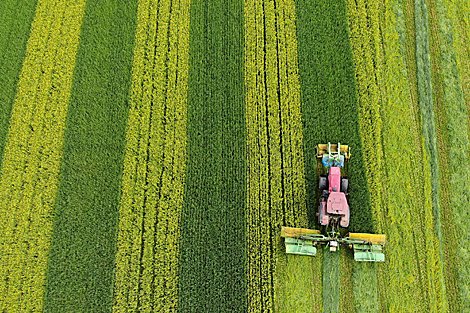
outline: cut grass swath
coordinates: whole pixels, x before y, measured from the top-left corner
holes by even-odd
[[[441,160],[446,163],[444,167],[447,172],[440,177],[450,177],[449,187],[449,208],[451,212],[452,220],[447,222],[456,228],[447,232],[451,236],[447,240],[458,243],[455,249],[451,249],[451,258],[455,253],[457,259],[449,260],[451,271],[456,271],[458,278],[458,297],[454,294],[449,295],[455,301],[451,307],[463,312],[470,312],[470,271],[467,265],[470,261],[468,246],[470,242],[470,232],[467,225],[470,220],[468,208],[470,204],[468,187],[470,175],[469,162],[469,147],[468,110],[465,100],[461,78],[466,78],[466,69],[459,73],[459,55],[465,56],[457,53],[459,43],[454,43],[454,31],[460,32],[457,22],[459,18],[454,3],[442,0],[434,2],[430,5],[430,24],[438,27],[431,27],[432,40],[431,55],[434,58],[437,82],[442,83],[442,88],[435,102],[435,106],[440,113],[446,115],[440,119],[446,124],[438,124],[449,141],[440,143]],[[458,264],[455,268],[452,263]],[[460,33],[456,38],[461,38]]]
[[[439,63],[440,45],[439,33],[436,31],[439,27],[436,13],[435,2],[427,2],[429,41],[430,71],[432,86],[432,93],[433,105],[436,127],[436,147],[432,148],[437,150],[439,182],[439,204],[441,213],[440,217],[442,236],[442,250],[444,258],[444,263],[443,261],[446,292],[449,312],[455,312],[461,311],[461,306],[458,289],[458,277],[457,246],[454,244],[457,240],[451,205],[449,158],[449,133],[447,127],[448,123],[443,98],[443,79]],[[438,183],[433,181],[434,184]]]
[[[380,312],[377,285],[378,287],[377,276],[377,267],[382,265],[371,262],[356,262],[353,267],[352,274],[354,296],[354,306],[355,312],[368,312],[366,313]]]
[[[340,296],[339,313],[345,313],[354,312],[355,310],[354,302],[353,279],[353,268],[355,267],[355,263],[352,261],[354,258],[353,250],[349,249],[340,249],[340,280],[339,284],[340,292]]]
[[[0,160],[2,160],[10,120],[11,112],[17,89],[22,66],[25,56],[27,41],[30,34],[31,24],[34,18],[37,1],[21,0],[23,1],[13,0],[0,2],[0,100]]]
[[[140,0],[139,5],[129,114],[127,130],[121,201],[119,213],[119,227],[114,291],[115,299],[113,311],[139,310],[143,312],[168,312],[178,308],[178,269],[180,218],[184,187],[186,156],[186,114],[189,44],[189,0],[169,1]]]
[[[244,42],[243,1],[207,0],[192,0],[190,12],[190,46],[188,92],[187,153],[184,199],[181,220],[179,267],[178,310],[182,312],[240,312],[247,311],[246,274],[246,237],[245,233],[246,207],[246,144],[244,72],[243,62]]]
[[[0,181],[0,216],[3,222],[0,227],[0,237],[2,241],[0,255],[0,309],[5,312],[42,311],[46,270],[52,227],[54,206],[58,183],[67,108],[71,92],[72,78],[84,9],[86,1],[76,1],[67,4],[44,0],[38,2],[35,15],[26,49],[26,54],[11,115],[10,125],[6,142]]]
[[[328,251],[328,248],[324,248],[323,257],[323,312],[328,313],[332,313],[339,312],[340,300],[340,253],[337,253]]]
[[[283,312],[295,310],[320,310],[319,291],[320,262],[316,259],[291,256],[286,256],[280,236],[281,225],[307,227],[307,213],[305,205],[305,184],[303,155],[298,152],[302,150],[302,130],[300,106],[300,89],[298,73],[297,46],[294,1],[268,1],[252,0],[245,2],[245,77],[246,99],[247,157],[247,242],[248,308],[249,312],[272,312],[276,310]]]
[[[112,311],[114,273],[118,219],[118,211],[122,177],[122,170],[125,146],[125,134],[129,105],[128,100],[131,77],[132,59],[134,44],[137,2],[112,0],[108,1],[87,0],[80,41],[65,132],[63,160],[61,168],[60,183],[55,208],[54,225],[48,266],[46,292],[44,303],[46,312],[108,312]]]

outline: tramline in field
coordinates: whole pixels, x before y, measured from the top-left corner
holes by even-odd
[[[321,193],[320,201],[317,213],[319,224],[324,227],[326,235],[317,230],[287,227],[282,227],[281,232],[281,236],[285,238],[286,253],[312,256],[316,255],[317,245],[325,245],[329,246],[330,251],[338,251],[340,245],[344,245],[354,250],[354,259],[357,261],[385,261],[385,256],[383,250],[387,235],[379,234],[355,233],[349,233],[343,238],[339,232],[340,227],[347,228],[349,225],[350,209],[347,199],[349,182],[347,178],[341,175],[341,169],[350,158],[351,154],[349,146],[345,145],[328,143],[316,145],[316,157],[321,160],[323,167],[326,169],[327,175],[321,175],[319,181],[319,189]]]

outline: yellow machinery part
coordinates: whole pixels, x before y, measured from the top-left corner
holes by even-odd
[[[385,245],[386,239],[386,235],[382,234],[377,234],[357,233],[350,233],[346,236],[348,237],[363,240],[373,244],[384,245]]]
[[[328,144],[319,144],[315,147],[318,149],[317,158],[321,158],[323,153],[328,153]],[[350,150],[348,145],[340,145],[340,151],[344,154],[346,159],[349,159],[350,157]],[[331,144],[331,151],[333,152],[337,152],[338,145],[336,144]]]
[[[304,235],[321,234],[319,230],[307,229],[300,228],[286,227],[283,226],[281,229],[281,237],[287,237],[296,238],[301,236]]]

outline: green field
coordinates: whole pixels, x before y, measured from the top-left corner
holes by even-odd
[[[446,0],[343,0],[334,2],[297,0],[158,0],[74,0],[66,3],[49,0],[21,1],[8,0],[0,2],[0,220],[0,311],[4,312],[465,312],[470,312],[469,228],[470,214],[470,4],[469,0],[455,1]],[[318,178],[322,171],[315,156],[315,144],[338,141],[351,147],[352,157],[345,170],[349,179],[350,231],[386,234],[385,263],[354,262],[352,251],[345,248],[338,253],[320,249],[316,257],[286,255],[280,226],[317,228]]]

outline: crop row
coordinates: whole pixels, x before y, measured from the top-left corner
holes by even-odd
[[[305,193],[303,145],[300,103],[300,87],[298,70],[297,43],[294,1],[274,1],[253,0],[245,2],[245,70],[247,149],[247,252],[248,312],[263,312],[299,310],[309,311],[313,308],[320,308],[318,286],[310,282],[320,275],[318,264],[319,260],[286,256],[280,236],[281,226],[304,227],[308,226]],[[300,297],[305,298],[303,303],[295,302]],[[298,280],[303,275],[307,276],[305,280]]]
[[[121,201],[119,211],[119,229],[117,247],[114,293],[115,301],[113,311],[167,312],[175,310],[178,305],[177,296],[178,288],[179,226],[184,190],[186,155],[186,114],[189,44],[189,1],[168,1],[140,0],[139,4],[129,113],[127,130]]]
[[[71,91],[72,78],[85,1],[77,1],[68,4],[45,0],[38,2],[36,12],[27,46],[26,54],[11,115],[10,126],[6,142],[0,181],[0,215],[3,222],[0,231],[2,242],[0,256],[0,306],[3,311],[13,312],[42,310],[47,259],[53,220],[53,209],[57,191],[66,114]]]
[[[6,138],[8,131],[12,107],[14,102],[19,78],[26,50],[27,41],[29,37],[31,25],[35,15],[36,1],[22,0],[23,1],[12,0],[7,1],[2,1],[0,5],[0,84],[2,87],[0,90],[0,103],[3,103],[0,107],[0,159],[2,159]]]
[[[439,133],[442,137],[438,137],[440,160],[443,167],[441,171],[441,179],[446,187],[446,209],[451,213],[446,215],[446,226],[451,227],[445,231],[446,243],[458,242],[459,244],[449,249],[448,276],[457,277],[456,282],[451,278],[446,280],[450,283],[449,297],[454,301],[449,305],[451,309],[465,312],[470,306],[470,271],[466,265],[470,262],[468,250],[470,234],[466,225],[470,219],[468,212],[469,202],[469,191],[465,186],[469,184],[469,141],[468,108],[466,102],[464,90],[466,86],[465,78],[469,70],[462,68],[461,64],[468,63],[468,53],[461,53],[468,47],[462,47],[466,40],[464,33],[468,31],[468,27],[459,23],[460,15],[458,5],[448,1],[437,1],[430,4],[430,17],[432,42],[430,50],[435,73],[433,77],[433,87],[440,83],[440,88],[434,103],[436,110],[442,115],[438,121]]]
[[[366,165],[366,173],[371,201],[371,208],[374,218],[374,229],[376,233],[383,233],[383,228],[380,222],[384,219],[377,216],[384,215],[382,194],[384,189],[383,182],[384,173],[383,168],[382,125],[380,110],[383,95],[379,86],[380,74],[380,68],[375,65],[382,61],[381,58],[379,40],[380,33],[378,11],[379,13],[379,1],[347,1],[347,5],[351,45],[355,68],[358,99],[359,120],[364,157]],[[378,296],[377,267],[372,264],[353,263],[352,278],[354,301],[354,306],[357,312],[379,312]]]
[[[385,2],[379,5],[365,1],[358,2],[368,20],[365,25],[371,25],[372,29],[366,41],[371,44],[365,48],[361,36],[355,36],[360,28],[361,15],[350,18],[352,33],[351,37],[356,63],[360,64],[359,57],[371,65],[357,67],[358,76],[367,78],[358,80],[359,100],[369,96],[369,90],[374,91],[369,100],[360,102],[364,109],[376,113],[371,116],[361,114],[361,125],[368,125],[372,131],[370,139],[364,140],[365,151],[369,150],[370,156],[366,158],[367,167],[372,171],[370,175],[382,191],[383,199],[373,200],[377,229],[387,235],[387,262],[379,265],[379,292],[382,310],[417,310],[422,309],[435,310],[442,309],[446,302],[443,286],[443,280],[433,213],[431,194],[431,177],[428,154],[424,149],[424,143],[422,139],[417,106],[411,95],[409,78],[406,67],[405,26],[403,15],[398,13],[404,9],[401,2]],[[383,161],[382,166],[376,163],[381,156],[383,150]],[[421,186],[418,190],[412,186]],[[382,139],[383,146],[379,147]],[[350,1],[350,8],[354,7]]]
[[[187,312],[242,312],[247,310],[245,214],[246,215],[246,148],[245,101],[243,71],[244,32],[243,27],[243,1],[207,0],[192,0],[190,15],[190,37],[187,126],[187,156],[184,200],[181,215],[179,270],[178,311]]]
[[[444,272],[446,283],[446,293],[448,300],[448,307],[451,312],[461,311],[461,306],[459,293],[458,270],[459,265],[457,261],[457,246],[451,243],[458,241],[453,217],[451,203],[451,185],[450,187],[451,175],[449,157],[449,131],[447,127],[448,121],[444,99],[443,77],[441,71],[439,62],[440,48],[440,40],[438,31],[433,30],[439,30],[437,14],[434,2],[428,4],[430,36],[430,54],[434,109],[435,109],[439,173],[439,191],[441,215],[442,231],[444,244],[442,248],[445,256],[444,261]]]

